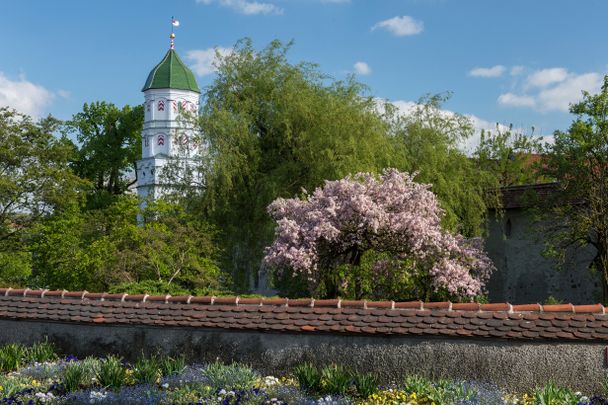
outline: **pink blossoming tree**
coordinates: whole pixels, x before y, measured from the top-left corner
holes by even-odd
[[[484,293],[484,286],[494,268],[490,259],[486,256],[478,239],[468,240],[459,235],[442,230],[441,223],[443,212],[429,185],[416,183],[412,175],[389,168],[380,176],[362,172],[338,181],[327,181],[325,185],[303,199],[277,199],[268,208],[270,215],[277,221],[276,238],[267,250],[264,263],[280,275],[286,272],[306,280],[309,293],[315,296],[333,297],[349,295],[357,299],[365,298],[384,299],[412,298],[429,299],[445,298],[470,300]]]

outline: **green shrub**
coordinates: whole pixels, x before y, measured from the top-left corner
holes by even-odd
[[[160,365],[158,359],[154,356],[146,358],[142,356],[133,366],[132,370],[133,372],[133,377],[137,383],[144,384],[154,384],[158,381],[161,376],[161,372]]]
[[[100,361],[99,367],[96,374],[96,377],[99,384],[104,387],[116,390],[126,383],[126,368],[122,365],[121,358],[112,355]]]
[[[355,373],[353,375],[354,384],[357,390],[358,395],[363,398],[367,398],[378,391],[378,382],[376,376],[370,373],[365,374]]]
[[[299,384],[300,388],[306,391],[313,392],[317,392],[321,391],[321,375],[316,367],[315,367],[310,363],[306,362],[297,366],[294,371],[295,376]]]
[[[424,377],[416,375],[406,376],[404,383],[404,390],[408,393],[415,392],[419,396],[428,396],[433,391],[433,387],[432,382]]]
[[[333,394],[344,395],[352,384],[352,374],[346,367],[338,365],[325,366],[321,373],[321,384],[324,392],[328,394]]]
[[[186,365],[185,362],[185,356],[181,355],[174,358],[167,356],[161,356],[158,360],[159,365],[161,372],[163,376],[167,376],[179,374],[184,371]]]
[[[19,368],[23,365],[26,358],[27,352],[27,348],[20,344],[11,344],[0,347],[0,371],[8,372],[17,370]]]
[[[84,384],[87,386],[93,384],[93,379],[97,379],[97,374],[101,364],[101,360],[96,357],[88,357],[83,360],[79,362],[82,366],[84,370],[85,374],[85,380]]]
[[[72,362],[67,363],[63,371],[63,375],[61,381],[64,388],[67,392],[71,392],[76,391],[87,383],[87,377],[88,375],[84,364],[80,362],[76,362],[72,361]]]
[[[216,389],[237,390],[247,390],[253,388],[259,378],[259,374],[254,371],[250,368],[246,366],[234,363],[230,365],[225,365],[217,362],[209,365],[203,372],[203,374],[210,386]]]
[[[578,398],[572,391],[565,387],[559,387],[552,383],[549,383],[541,388],[537,388],[533,391],[534,403],[537,405],[576,405],[578,402]]]
[[[36,362],[40,363],[57,360],[59,356],[57,354],[54,345],[45,340],[45,341],[37,343],[26,349],[26,357],[28,362]]]

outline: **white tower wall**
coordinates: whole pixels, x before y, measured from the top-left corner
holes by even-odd
[[[175,184],[169,184],[165,178],[167,167],[177,165],[184,168],[184,172],[195,167],[196,159],[202,148],[198,143],[195,129],[188,116],[198,116],[199,106],[199,94],[193,91],[173,89],[149,89],[144,92],[145,103],[144,108],[144,124],[142,134],[142,159],[137,162],[137,188],[139,197],[144,201],[149,198],[156,199],[175,188]]]

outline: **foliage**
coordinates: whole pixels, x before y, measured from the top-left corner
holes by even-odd
[[[382,118],[389,126],[387,134],[391,141],[391,148],[397,156],[391,167],[410,173],[418,173],[416,177],[419,182],[432,184],[432,189],[437,197],[444,212],[441,224],[445,229],[462,234],[467,237],[478,236],[484,232],[488,204],[494,204],[494,199],[487,191],[495,185],[493,173],[477,166],[474,161],[462,150],[474,133],[471,119],[462,115],[442,110],[442,104],[449,100],[451,93],[424,96],[405,113],[394,105],[384,102]]]
[[[507,128],[503,128],[497,124],[495,132],[482,130],[480,142],[473,155],[479,168],[483,170],[494,174],[497,188],[517,185],[534,184],[545,181],[538,170],[536,163],[538,152],[542,150],[543,138],[534,136],[534,127],[530,135],[514,130],[512,124]]]
[[[319,72],[316,66],[308,63],[290,64],[286,58],[290,45],[274,41],[262,51],[255,50],[248,39],[238,43],[229,55],[219,56],[217,77],[208,89],[199,124],[208,152],[201,163],[204,178],[205,194],[199,202],[222,231],[226,257],[225,266],[230,269],[240,290],[248,290],[251,275],[257,275],[264,248],[272,238],[273,224],[265,211],[266,205],[279,196],[294,196],[303,188],[312,189],[327,179],[336,179],[357,171],[376,171],[392,163],[390,142],[386,135],[386,125],[378,115],[375,100],[363,94],[364,87],[353,80],[335,81]],[[195,207],[198,201],[190,201]]]
[[[344,395],[353,383],[351,370],[343,366],[334,364],[324,367],[321,371],[321,386],[323,391],[329,394]]]
[[[26,360],[29,364],[35,362],[42,363],[59,359],[54,345],[48,342],[48,338],[43,341],[36,343],[26,349]]]
[[[559,131],[554,132],[554,144],[546,146],[544,163],[539,169],[543,175],[558,182],[557,190],[551,196],[542,196],[540,207],[540,225],[548,237],[548,252],[564,263],[567,252],[592,245],[596,252],[591,267],[603,274],[605,290],[608,282],[608,147],[608,76],[606,76],[600,93],[593,95],[583,91],[583,100],[571,106],[570,110],[576,117],[567,132]]]
[[[101,361],[97,370],[96,371],[96,377],[99,384],[103,387],[114,389],[118,389],[125,384],[127,376],[127,369],[123,366],[121,358],[113,355],[110,355]]]
[[[433,381],[424,377],[415,375],[410,375],[405,378],[403,389],[406,395],[413,396],[417,404],[429,404],[433,403],[438,404],[467,403],[486,403],[480,399],[478,390],[466,383],[443,380]]]
[[[288,198],[323,185],[324,180],[335,180],[357,172],[378,172],[388,167],[419,174],[421,181],[432,183],[445,214],[441,225],[470,237],[483,233],[486,210],[485,190],[492,184],[485,171],[480,170],[458,147],[473,134],[470,119],[457,114],[446,114],[439,108],[447,98],[442,95],[426,97],[406,116],[395,106],[367,95],[367,88],[350,77],[343,81],[337,81],[323,74],[316,65],[308,63],[291,64],[288,60],[287,53],[291,45],[275,41],[260,51],[254,50],[250,40],[242,40],[229,55],[218,55],[217,77],[206,93],[199,126],[207,152],[201,159],[200,170],[203,175],[203,196],[186,199],[189,209],[204,212],[222,232],[222,244],[225,248],[224,267],[231,271],[237,291],[247,290],[252,282],[256,284],[264,247],[272,241],[273,224],[264,209],[278,197]]]
[[[162,356],[159,357],[158,362],[161,372],[162,376],[169,376],[181,374],[186,368],[185,359],[186,358],[182,355],[176,357]]]
[[[364,374],[356,372],[352,374],[354,384],[356,388],[358,395],[363,398],[367,398],[372,395],[378,391],[378,380],[376,376],[372,373],[368,373]]]
[[[87,184],[70,170],[68,165],[73,153],[72,145],[62,139],[58,139],[53,135],[60,123],[50,116],[34,123],[31,118],[2,106],[0,110],[0,175],[0,282],[10,285],[23,285],[31,273],[31,257],[28,251],[27,241],[31,236],[33,225],[52,214],[78,203]]]
[[[88,179],[94,184],[95,192],[89,196],[89,206],[95,208],[106,207],[112,200],[111,196],[125,193],[128,187],[136,183],[136,179],[132,178],[131,173],[136,173],[135,163],[141,156],[141,133],[144,115],[142,106],[131,107],[127,105],[121,109],[110,103],[104,102],[94,102],[89,104],[85,103],[82,110],[65,123],[63,130],[64,134],[75,137],[78,142],[77,155],[72,162],[73,169],[81,178]]]
[[[143,384],[155,384],[160,379],[161,375],[161,371],[159,361],[159,359],[154,356],[148,357],[141,356],[135,363],[132,368],[132,376],[136,383]]]
[[[20,367],[25,363],[27,356],[27,348],[20,344],[9,344],[4,346],[0,347],[0,371],[4,371],[4,372],[17,370]]]
[[[32,269],[32,262],[31,253],[27,251],[27,246],[23,243],[13,241],[8,243],[13,244],[14,251],[0,252],[0,284],[7,286],[24,286],[31,275]]]
[[[428,299],[433,292],[459,298],[471,298],[483,292],[483,287],[493,268],[491,261],[473,242],[443,230],[440,222],[443,213],[436,198],[427,185],[416,183],[411,175],[392,169],[385,170],[379,178],[369,173],[362,173],[337,181],[327,181],[325,185],[303,199],[278,199],[269,206],[269,212],[278,224],[275,241],[267,252],[264,262],[281,272],[287,267],[297,274],[303,274],[308,280],[310,293],[317,296],[335,297],[345,293],[343,284],[349,281],[341,272],[337,278],[335,270],[348,264],[347,271],[360,268],[362,255],[369,251],[385,253],[388,259],[382,259],[373,264],[376,273],[399,273],[417,279],[415,285],[418,290],[407,291],[415,297]],[[362,299],[361,277],[354,277],[354,298]]]
[[[294,370],[294,374],[298,382],[301,389],[312,392],[321,392],[321,374],[317,368],[310,363],[306,362],[297,366]]]
[[[0,374],[0,398],[8,398],[12,397],[22,390],[26,389],[31,386],[32,379],[22,376],[13,376],[4,374]]]
[[[215,362],[208,365],[206,369],[204,370],[203,375],[206,380],[207,384],[216,389],[237,390],[245,390],[253,388],[259,378],[259,374],[251,369],[250,367],[235,363],[229,365],[225,365],[219,362]]]
[[[137,198],[130,196],[118,196],[113,203],[104,209],[82,211],[74,209],[55,216],[37,226],[37,235],[32,244],[36,267],[35,279],[37,284],[52,288],[97,291],[122,288],[129,291],[142,290],[150,286],[148,293],[168,293],[200,290],[204,292],[219,290],[222,285],[222,276],[215,261],[217,251],[214,241],[214,229],[205,223],[190,216],[180,207],[160,201],[148,205],[145,211],[141,213]],[[137,223],[138,215],[146,220],[143,225]]]
[[[533,393],[536,405],[575,405],[579,403],[579,398],[570,389],[563,387],[559,387],[552,383],[550,383],[542,387],[536,388]]]
[[[87,382],[87,372],[84,364],[80,362],[68,362],[63,371],[61,382],[64,388],[68,392],[72,392],[76,391]]]

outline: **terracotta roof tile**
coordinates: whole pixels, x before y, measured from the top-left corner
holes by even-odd
[[[378,302],[300,299],[296,300],[225,297],[158,296],[56,291],[0,288],[0,319],[19,319],[86,324],[148,325],[159,326],[297,332],[389,335],[444,336],[504,339],[579,340],[608,342],[608,316],[601,304],[590,305],[511,305],[507,303],[489,304],[437,302],[433,303],[414,302]]]

